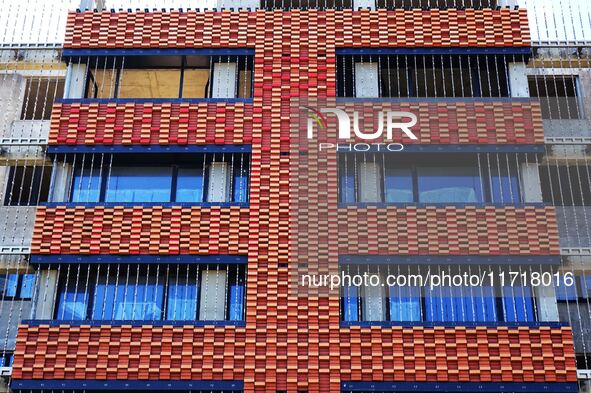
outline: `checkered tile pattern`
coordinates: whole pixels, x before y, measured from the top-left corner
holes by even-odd
[[[559,255],[558,232],[554,207],[453,207],[431,207],[350,208],[339,210],[339,254],[344,255],[540,255]]]
[[[177,104],[166,103],[162,104],[128,103],[122,104],[76,103],[72,104],[58,104],[54,105],[50,137],[50,144],[206,144],[236,144],[252,142],[253,104],[191,104],[187,103]],[[347,104],[338,106],[350,112],[358,109],[362,123],[367,118],[372,119],[380,108],[384,110],[408,111],[418,116],[418,121],[412,131],[418,136],[420,144],[530,144],[543,143],[544,139],[540,105],[535,101],[492,102],[458,102],[451,99],[443,99],[439,102],[421,102],[394,104]]]
[[[294,29],[301,29],[302,39],[306,40],[317,35],[321,43],[331,43],[337,47],[525,47],[531,45],[526,9],[478,10],[468,9],[463,11],[454,9],[442,10],[435,9],[426,11],[417,9],[392,11],[382,10],[372,11],[334,10],[320,11],[316,10],[270,11],[260,10],[255,12],[241,11],[199,12],[195,11],[151,12],[99,12],[69,13],[64,48],[172,48],[201,47],[212,43],[216,46],[227,47],[251,47],[260,40],[267,40]],[[280,46],[281,41],[273,41]]]
[[[248,250],[249,230],[248,232],[249,216],[248,209],[237,207],[224,208],[174,207],[100,207],[88,208],[80,207],[72,208],[58,207],[54,208],[40,207],[37,212],[37,224],[35,228],[32,252],[36,254],[234,254],[246,254]]]
[[[239,144],[252,142],[253,105],[240,103],[235,104],[181,103],[127,103],[123,104],[109,103],[82,103],[65,104],[57,103],[53,109],[49,144],[82,144],[89,145],[96,144],[115,145],[124,144]]]
[[[570,343],[572,332],[569,327],[558,328],[498,327],[451,328],[441,327],[345,328],[328,332],[302,331],[299,337],[319,340],[319,353],[299,353],[293,345],[270,342],[270,347],[280,353],[272,358],[273,365],[264,366],[269,359],[264,347],[257,344],[253,354],[250,344],[255,336],[248,337],[248,329],[237,327],[216,328],[212,327],[96,326],[23,326],[19,330],[17,346],[19,354],[13,372],[14,379],[185,380],[198,379],[243,380],[246,369],[255,369],[284,381],[280,386],[294,390],[310,385],[308,381],[296,379],[296,369],[305,365],[312,370],[332,373],[344,381],[405,381],[558,382],[575,381],[574,350]],[[336,380],[323,380],[321,392],[338,391],[340,383]],[[338,354],[336,361],[329,362],[331,350]]]
[[[184,115],[176,104],[130,105],[63,105],[55,109],[52,127],[51,143],[170,143],[250,142],[253,150],[249,209],[153,208],[39,208],[32,252],[36,253],[243,253],[248,255],[246,327],[78,327],[20,326],[13,371],[14,379],[243,379],[246,392],[288,391],[339,392],[342,380],[434,381],[577,381],[570,328],[469,328],[459,327],[437,328],[340,328],[339,297],[298,297],[290,288],[290,276],[299,262],[289,242],[300,234],[309,253],[336,272],[343,243],[339,238],[339,211],[336,201],[336,159],[316,162],[310,169],[317,188],[300,192],[308,204],[294,211],[291,173],[297,160],[318,158],[312,151],[308,156],[290,153],[290,98],[305,96],[323,98],[336,96],[336,47],[528,47],[530,41],[526,10],[360,11],[274,11],[70,13],[65,48],[255,48],[253,106],[226,105],[222,116],[219,105],[207,105],[207,115],[191,103]],[[344,248],[417,252],[435,246],[438,253],[491,253],[509,251],[518,254],[556,254],[558,242],[552,209],[537,208],[491,209],[387,209],[388,214],[410,229],[411,238],[395,247],[396,239],[369,239],[367,245],[353,244]],[[477,112],[480,121],[463,124],[461,107],[447,102],[436,110],[448,114],[420,138],[423,143],[527,143],[540,142],[539,108],[522,102],[496,103],[489,107],[467,102],[464,110]],[[371,209],[358,211],[357,224],[376,234],[378,222]],[[290,231],[290,220],[295,216],[304,223],[313,223],[314,232],[305,235]],[[439,224],[449,236],[450,245],[439,244],[431,232]],[[198,126],[186,125],[186,116],[195,116]],[[164,111],[157,124],[149,111]],[[421,111],[432,112],[433,106],[422,104]],[[515,125],[499,119],[508,114]],[[419,242],[418,229],[427,230]]]

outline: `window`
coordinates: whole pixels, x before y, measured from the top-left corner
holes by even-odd
[[[585,160],[581,160],[578,164],[574,162],[569,165],[555,165],[541,164],[539,168],[543,201],[546,203],[558,206],[586,206],[591,205],[591,190],[589,186],[589,179],[591,179],[591,168],[582,164]]]
[[[250,98],[252,94],[253,62],[252,56],[153,56],[103,57],[91,59],[87,66],[86,94],[87,98],[189,98]]]
[[[248,199],[248,191],[250,156],[246,153],[176,154],[161,155],[157,157],[149,155],[115,155],[107,157],[100,155],[91,155],[87,157],[68,157],[74,167],[70,201],[75,202],[151,202],[222,203],[226,202],[245,203]]]
[[[15,166],[10,168],[4,196],[4,204],[8,206],[35,206],[42,202],[46,202],[48,198],[51,179],[51,167],[41,166]]]
[[[241,265],[143,265],[69,266],[61,268],[58,301],[55,318],[59,320],[151,320],[188,321],[192,320],[231,321],[240,321],[244,319],[245,277],[245,267]]]
[[[52,108],[55,99],[63,97],[64,89],[64,82],[63,78],[47,77],[48,78],[40,77],[36,78],[27,78],[26,83],[21,114],[21,120],[50,120]]]
[[[582,118],[582,113],[580,110],[578,79],[576,76],[564,76],[548,75],[546,76],[529,76],[528,80],[530,96],[539,98],[542,109],[542,117],[545,119],[577,119]]]
[[[339,55],[337,59],[337,97],[391,97],[395,98],[418,97],[510,97],[507,60],[506,56],[485,55],[478,56],[472,55]],[[367,82],[373,82],[369,89],[372,94],[368,94]]]
[[[354,280],[341,288],[341,319],[346,322],[357,322],[361,321],[374,322],[385,321],[402,322],[533,322],[537,320],[535,309],[535,298],[532,288],[517,282],[513,287],[473,286],[437,286],[431,287],[423,281],[424,286],[409,277],[423,277],[435,273],[440,274],[447,273],[451,275],[478,274],[479,268],[475,266],[467,268],[457,267],[402,265],[343,265],[341,268],[345,276],[379,276],[378,286],[366,285],[372,280],[359,281],[360,285],[354,285]],[[388,285],[387,277],[398,277],[403,275],[409,279],[408,285]]]
[[[0,354],[0,367],[12,367],[14,356],[13,352],[6,351],[2,351]]]
[[[35,274],[5,274],[0,276],[0,296],[2,299],[21,300],[29,300],[33,297],[34,286],[36,278]]]
[[[517,155],[501,154],[479,154],[465,155],[461,154],[411,155],[392,153],[339,153],[339,190],[341,203],[519,203],[521,200],[518,169],[520,159]]]

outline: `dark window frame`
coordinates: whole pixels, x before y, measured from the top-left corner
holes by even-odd
[[[159,318],[153,321],[204,321],[199,318],[200,312],[201,293],[203,288],[203,271],[227,271],[226,291],[225,295],[228,300],[225,306],[224,319],[215,320],[221,322],[238,322],[245,321],[246,315],[247,293],[247,270],[246,265],[238,264],[213,264],[209,263],[192,265],[188,264],[179,264],[181,269],[198,269],[199,280],[196,284],[196,299],[194,319],[167,319],[170,302],[168,288],[170,284],[168,280],[175,275],[175,267],[170,269],[166,276],[167,269],[165,265],[161,265],[158,274],[156,265],[121,265],[129,267],[126,274],[132,276],[140,267],[145,276],[146,271],[152,271],[151,278],[159,275],[158,285],[162,288],[162,300]],[[88,284],[85,288],[86,294],[82,292],[81,296],[86,296],[86,313],[84,319],[62,319],[59,314],[60,298],[64,291],[68,289],[71,283],[67,281],[67,273],[62,271],[59,276],[56,289],[55,306],[53,312],[53,320],[60,321],[115,321],[124,320],[111,318],[99,319],[93,319],[97,280],[100,284],[102,277],[113,277],[113,270],[118,268],[116,264],[111,264],[110,276],[105,276],[106,268],[97,277],[96,270],[91,272],[88,277],[88,267],[80,267],[85,270],[78,278],[78,287]],[[240,283],[242,286],[241,319],[231,319],[231,307],[230,294],[232,285]],[[184,276],[180,275],[179,284],[185,284]],[[151,319],[132,319],[136,321],[152,321]],[[109,285],[116,284],[108,279]],[[128,284],[122,284],[120,278],[119,287]],[[136,285],[150,285],[143,282]]]
[[[75,182],[76,170],[80,169],[83,175],[88,176],[86,170],[90,171],[88,163],[75,169],[72,175],[72,180],[68,192],[67,201],[73,203],[143,203],[141,202],[110,202],[106,201],[108,183],[111,174],[109,168],[120,167],[137,168],[171,166],[170,200],[156,203],[186,203],[203,204],[207,203],[216,204],[228,203],[232,204],[249,203],[251,178],[250,174],[252,153],[236,153],[216,154],[225,158],[222,160],[214,161],[212,153],[189,153],[191,154],[168,156],[164,162],[155,157],[164,156],[157,154],[147,154],[142,157],[144,161],[134,161],[133,158],[138,156],[123,154],[113,154],[113,158],[120,162],[115,164],[103,160],[101,168],[100,163],[94,163],[92,175],[97,172],[100,177],[99,196],[97,201],[73,201],[76,186]],[[212,162],[232,162],[233,157],[243,158],[243,166],[234,166],[230,169],[231,185],[232,192],[228,201],[222,202],[207,202],[210,177],[205,167]],[[202,201],[192,202],[177,202],[178,170],[187,168],[198,168],[203,170],[203,192],[201,196]],[[244,197],[244,201],[237,201],[235,197],[235,183],[237,177],[246,177]],[[187,157],[198,158],[191,162]],[[152,156],[156,159],[150,160],[145,157]],[[234,163],[238,161],[234,158]],[[175,161],[176,157],[180,159]],[[211,159],[207,159],[209,155]],[[152,203],[147,201],[144,203]]]

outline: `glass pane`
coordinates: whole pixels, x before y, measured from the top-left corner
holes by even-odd
[[[115,278],[111,277],[108,281],[106,277],[101,277],[95,290],[95,298],[92,313],[92,320],[110,320],[114,319],[113,309],[115,298],[116,287],[115,282]]]
[[[6,281],[4,284],[3,288],[4,292],[4,296],[9,297],[14,297],[17,295],[18,285],[18,274],[10,274],[6,275]]]
[[[179,168],[178,170],[176,194],[176,202],[203,202],[203,168]]]
[[[183,282],[176,283],[176,277],[171,277],[169,280],[166,320],[196,320],[197,300],[197,294],[198,288],[195,282],[195,277],[187,282],[186,276],[178,280]]]
[[[107,184],[106,201],[109,202],[170,202],[170,196],[172,177],[172,169],[169,167],[114,167],[111,172],[111,176]]]
[[[100,168],[94,168],[92,175],[90,169],[79,168],[74,171],[74,176],[71,201],[74,202],[98,202],[99,200],[101,183],[100,178]]]
[[[119,87],[118,98],[179,98],[180,77],[181,73],[180,69],[126,69],[122,71],[119,83]]]
[[[243,168],[241,169],[239,168],[234,170],[233,189],[233,202],[238,202],[238,203],[247,201],[248,189],[248,168]]]
[[[33,293],[35,282],[35,278],[36,278],[35,274],[23,274],[22,279],[20,291],[20,297],[23,299],[31,299],[33,295]]]
[[[496,158],[494,158],[495,163],[491,162],[490,174],[491,186],[491,195],[493,203],[516,203],[520,202],[519,183],[517,171],[515,163],[513,164],[507,164],[505,156],[499,158],[500,161],[497,165]]]
[[[230,303],[229,316],[229,320],[237,321],[243,320],[244,290],[245,289],[243,284],[235,284],[230,287],[229,301]]]
[[[87,313],[87,296],[85,296],[84,289],[80,287],[77,291],[75,288],[64,288],[64,290],[60,293],[57,314],[57,319],[64,320],[85,320]]]
[[[505,312],[507,322],[530,322],[535,320],[534,316],[533,301],[531,289],[529,287],[519,286],[513,287],[503,287],[503,301]]]
[[[183,84],[183,98],[208,98],[209,78],[209,69],[186,69],[184,73]]]
[[[390,319],[393,321],[421,321],[421,292],[419,287],[403,286],[392,286],[390,289]]]
[[[358,321],[359,319],[358,313],[359,307],[359,294],[358,287],[354,286],[344,286],[343,289],[343,321]]]
[[[108,285],[106,276],[100,279],[96,289],[96,302],[93,312],[93,319],[98,320],[104,319],[123,320],[161,320],[164,294],[162,283],[156,284],[156,277],[140,277],[136,282],[135,272],[130,272],[130,282],[126,283],[126,279],[123,272],[117,283],[115,277],[110,277]]]
[[[423,167],[417,167],[419,194],[419,202],[424,203],[469,203],[482,202],[482,197],[480,179],[478,175],[477,168],[471,167],[444,166],[434,167]]]
[[[128,283],[127,287],[124,285],[119,285],[114,307],[114,320],[161,320],[163,300],[163,284],[155,285],[155,278],[151,278],[146,282],[140,278],[138,283]]]
[[[411,168],[397,168],[388,166],[385,171],[385,198],[386,202],[396,203],[413,202],[414,199],[413,194],[413,182]]]

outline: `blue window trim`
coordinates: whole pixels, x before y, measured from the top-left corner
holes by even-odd
[[[340,326],[344,328],[353,327],[372,327],[376,326],[383,327],[414,327],[418,326],[423,327],[483,327],[527,327],[532,328],[547,327],[558,328],[570,325],[568,323],[558,322],[482,322],[460,321],[442,321],[444,322],[436,321],[340,321]]]
[[[532,54],[532,47],[489,47],[485,48],[471,47],[431,48],[422,47],[418,48],[399,47],[381,48],[336,48],[336,55],[413,55],[524,55],[528,56]]]
[[[407,392],[423,391],[424,392],[506,392],[549,393],[578,392],[578,385],[576,382],[568,383],[556,382],[550,383],[528,382],[503,382],[499,383],[495,382],[341,382],[341,391],[357,391],[361,392],[376,391]]]
[[[435,264],[462,264],[507,265],[558,265],[562,262],[560,255],[528,256],[515,256],[511,255],[501,256],[468,256],[464,255],[450,256],[401,256],[379,255],[343,255],[339,257],[339,264],[407,264],[412,265]]]
[[[158,320],[38,320],[24,320],[20,323],[32,326],[49,326],[53,327],[64,326],[91,326],[95,327],[104,326],[132,326],[136,327],[145,326],[194,326],[198,327],[211,326],[231,326],[244,327],[246,324],[244,320]]]
[[[381,152],[387,154],[424,153],[512,153],[543,153],[545,148],[544,144],[525,144],[521,145],[513,144],[508,144],[504,145],[500,144],[426,144],[400,142],[392,142],[396,145],[402,144],[404,148],[399,151],[388,151],[385,146],[389,144],[377,141],[373,143],[370,140],[369,143],[339,143],[337,152],[347,154],[360,154],[370,152]],[[353,150],[353,145],[359,146],[364,145],[370,146],[367,150]]]
[[[182,48],[178,49],[172,48],[159,49],[155,48],[147,49],[63,49],[63,58],[66,60],[71,57],[83,57],[106,56],[168,56],[191,55],[214,56],[251,56],[255,54],[255,48]]]
[[[121,104],[136,103],[141,104],[146,103],[150,103],[154,104],[159,103],[209,103],[213,104],[222,103],[226,104],[247,103],[253,103],[253,98],[124,98],[74,98],[72,99],[68,98],[62,98],[54,100],[56,103],[67,104],[89,104],[93,103],[106,104]]]
[[[86,264],[101,263],[148,264],[247,264],[249,258],[244,255],[215,255],[211,254],[207,255],[104,255],[106,254],[93,255],[57,254],[45,255],[38,254],[30,256],[30,263],[34,265],[47,264],[76,264],[81,263]]]
[[[200,207],[204,208],[215,207],[225,208],[234,207],[238,207],[249,208],[249,202],[197,202],[193,203],[185,202],[45,202],[38,205],[51,208],[60,207],[70,208],[83,207],[93,208],[91,207],[104,207],[108,208],[117,207],[165,207],[163,208],[180,207],[186,208],[189,207]]]
[[[369,202],[365,203],[359,202],[348,202],[350,203],[339,202],[338,207],[341,208],[376,208],[381,209],[394,206],[401,208],[413,207],[417,208],[436,207],[455,207],[459,208],[474,207],[482,208],[487,207],[503,208],[508,207],[513,207],[522,208],[529,207],[542,208],[548,206],[543,203],[514,203],[508,202],[503,204],[499,203],[446,203],[415,203],[407,202],[409,203],[386,202]]]
[[[217,145],[213,144],[201,145],[141,145],[52,145],[47,147],[47,154],[84,153],[148,153],[152,154],[173,153],[249,153],[253,150],[251,145]]]
[[[13,390],[18,391],[62,389],[99,390],[111,391],[118,390],[124,391],[131,390],[145,390],[149,391],[153,390],[168,391],[207,390],[242,390],[244,386],[243,381],[214,381],[210,380],[196,381],[183,381],[131,380],[113,380],[109,381],[95,380],[47,380],[13,379],[11,386]]]

